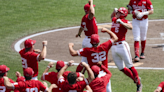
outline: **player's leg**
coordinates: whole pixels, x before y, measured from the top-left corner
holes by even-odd
[[[142,20],[140,26],[141,24],[140,28],[141,26],[141,34],[140,32],[141,38],[141,51],[140,58],[143,59],[145,58],[144,53],[144,52],[146,45],[146,39],[148,27],[148,19],[144,19],[146,20]]]
[[[132,20],[133,29],[132,30],[134,38],[134,46],[135,56],[134,61],[137,62],[139,61],[139,48],[140,34],[140,21],[135,19]]]
[[[132,57],[131,57],[129,45],[128,46],[127,42],[124,41],[123,44],[119,45],[121,46],[119,49],[119,51],[118,55],[123,59],[121,60],[123,63],[123,60],[126,66],[128,63],[129,67],[130,65],[133,66],[132,61]],[[134,77],[133,74],[129,68],[123,67],[119,69],[121,70],[119,71],[121,71],[126,75],[129,77],[134,81]],[[121,64],[121,66],[122,66],[122,65]]]

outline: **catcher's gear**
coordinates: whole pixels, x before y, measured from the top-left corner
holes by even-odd
[[[124,7],[120,7],[118,10],[118,12],[122,13],[119,18],[121,19],[126,17],[128,14],[128,10]]]

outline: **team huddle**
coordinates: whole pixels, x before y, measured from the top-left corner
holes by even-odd
[[[49,70],[50,68],[54,67],[54,62],[50,62],[43,73],[42,72],[41,80],[50,82],[52,84],[48,87],[47,82],[40,82],[38,79],[38,62],[45,59],[47,52],[47,41],[42,42],[43,47],[42,50],[34,49],[34,45],[36,41],[31,39],[27,39],[24,43],[24,48],[19,51],[22,61],[23,73],[23,77],[17,70],[16,75],[17,79],[15,83],[12,79],[7,77],[7,72],[11,69],[4,65],[0,65],[0,92],[8,92],[12,91],[17,92],[37,92],[41,91],[48,92],[112,92],[112,87],[110,78],[112,77],[112,73],[108,69],[108,53],[111,48],[113,60],[118,69],[122,72],[127,76],[133,80],[136,87],[136,92],[142,92],[141,76],[139,76],[137,71],[133,65],[132,56],[131,58],[130,48],[128,44],[125,39],[128,30],[132,30],[134,38],[134,47],[135,53],[134,62],[138,62],[142,59],[145,59],[144,51],[146,46],[146,36],[148,28],[148,15],[153,14],[153,6],[150,0],[130,0],[129,4],[127,5],[128,9],[124,7],[114,8],[113,12],[111,15],[112,25],[110,30],[106,28],[102,28],[101,31],[102,33],[106,33],[109,35],[110,39],[105,42],[100,44],[100,39],[98,33],[98,29],[96,20],[95,15],[95,8],[94,10],[95,5],[93,5],[93,0],[89,0],[87,4],[84,5],[84,9],[85,13],[81,21],[81,25],[77,34],[76,33],[76,37],[81,37],[81,34],[84,30],[85,37],[82,43],[82,48],[78,50],[73,49],[75,43],[70,43],[68,44],[70,55],[75,56],[82,56],[81,62],[76,68],[75,72],[70,71],[66,71],[67,68],[72,66],[75,61],[71,60],[66,64],[62,60],[56,61],[56,68],[57,72],[51,71],[50,73]],[[164,82],[161,82],[157,88],[154,92],[164,92]],[[126,18],[128,14],[132,14],[133,18],[132,25]],[[139,55],[139,43],[141,40],[141,52]],[[88,75],[87,79],[84,75],[86,71]]]

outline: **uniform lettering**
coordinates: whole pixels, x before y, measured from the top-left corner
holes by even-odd
[[[0,92],[5,92],[6,91],[6,87],[4,86],[0,86]]]
[[[38,88],[36,87],[34,88],[26,88],[26,92],[38,92]]]
[[[27,62],[27,60],[26,59],[21,57],[22,61],[22,66],[23,68],[27,68],[28,67]]]
[[[104,51],[97,53],[93,53],[90,55],[94,57],[94,59],[91,59],[93,60],[91,61],[96,63],[97,62],[106,60],[106,52]]]

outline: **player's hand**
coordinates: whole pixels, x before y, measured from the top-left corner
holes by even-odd
[[[9,81],[9,78],[7,76],[3,76],[3,79]]]
[[[83,77],[79,77],[75,80],[78,81],[83,81],[85,79]]]
[[[99,66],[103,65],[102,64],[102,61],[100,61],[96,64]]]
[[[72,60],[71,60],[66,64],[69,66],[73,66],[74,61]]]
[[[140,19],[144,16],[143,13],[138,13],[137,18]]]
[[[74,45],[74,43],[69,43],[69,46],[73,47]]]
[[[114,12],[117,13],[118,12],[118,8],[114,8]]]
[[[42,43],[43,45],[47,45],[47,41],[43,41]]]
[[[108,31],[108,29],[104,28],[102,28],[101,31],[102,32],[104,33]]]
[[[123,24],[122,20],[121,19],[117,19],[116,22],[117,23]]]
[[[54,66],[54,62],[50,62],[48,65],[50,68]]]
[[[17,78],[21,77],[21,73],[17,71],[16,72],[15,74]]]
[[[153,92],[161,92],[161,90],[162,89],[158,88]]]
[[[76,37],[80,37],[81,39],[81,35],[77,34]]]

